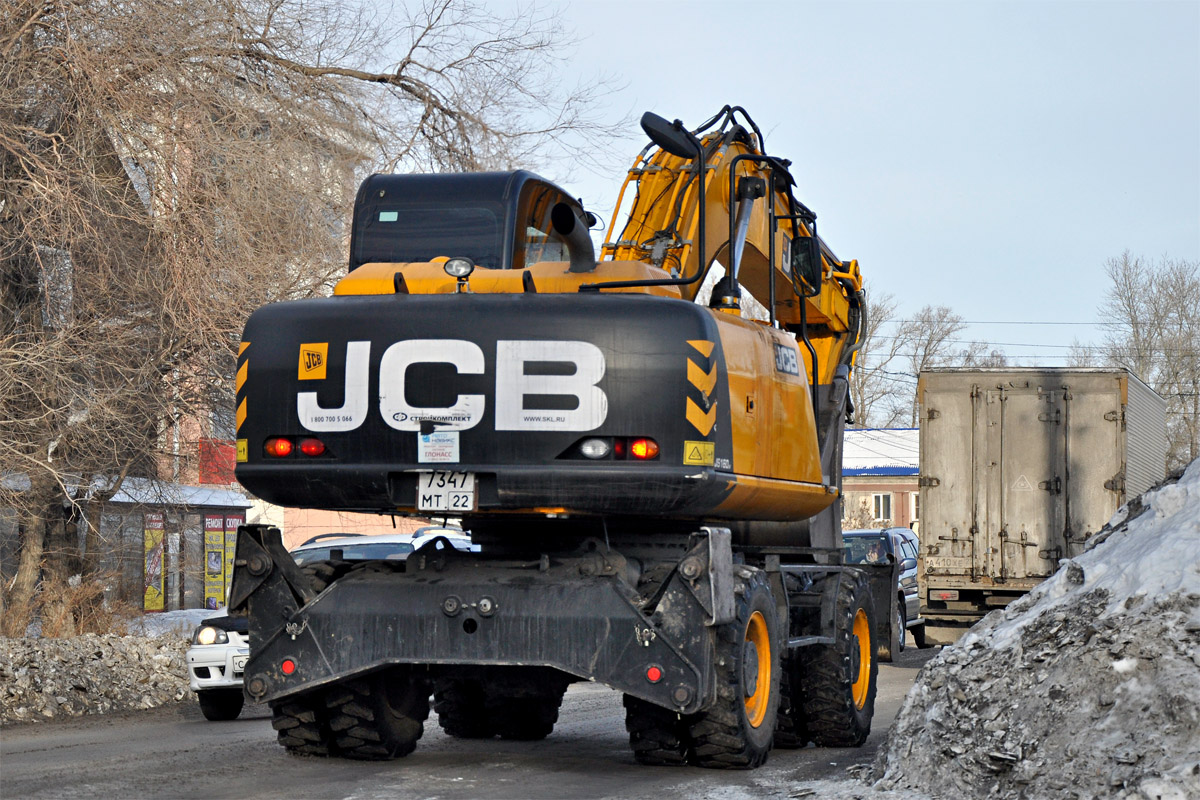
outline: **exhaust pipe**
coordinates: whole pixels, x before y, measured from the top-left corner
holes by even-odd
[[[596,266],[594,246],[588,230],[589,225],[586,219],[581,218],[574,207],[564,202],[559,202],[551,209],[551,221],[554,231],[565,238],[569,255],[569,272],[580,273],[593,271]]]

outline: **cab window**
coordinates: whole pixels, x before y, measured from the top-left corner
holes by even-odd
[[[542,261],[569,261],[566,239],[555,231],[551,222],[551,211],[556,204],[569,200],[562,193],[546,185],[533,181],[525,187],[518,213],[515,249],[513,263],[513,268],[522,269]]]

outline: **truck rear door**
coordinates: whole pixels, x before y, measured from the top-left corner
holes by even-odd
[[[1034,584],[1054,572],[1065,527],[1064,502],[1066,466],[1066,427],[1063,392],[1057,387],[1035,385],[1031,384],[985,390],[986,439],[985,484],[986,509],[981,539],[985,544],[981,571],[999,584]]]

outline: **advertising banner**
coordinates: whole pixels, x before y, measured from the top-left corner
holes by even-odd
[[[223,514],[205,514],[204,519],[204,608],[213,610],[223,607],[225,602],[226,580],[225,553],[225,518]]]
[[[232,579],[233,563],[235,555],[237,531],[238,527],[245,523],[244,514],[225,516],[224,553],[224,566],[223,573],[225,587],[227,591]]]
[[[144,518],[144,611],[162,612],[165,608],[164,533],[164,515],[160,513],[145,513]]]

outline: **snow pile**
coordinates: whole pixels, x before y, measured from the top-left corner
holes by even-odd
[[[60,639],[0,638],[0,723],[22,722],[151,708],[190,699],[185,653],[190,639],[176,636],[159,638],[86,634],[78,637]]]
[[[1091,542],[1088,552],[1062,563],[1056,574],[1009,608],[995,611],[924,667],[903,706],[876,765],[877,789],[915,789],[953,798],[1200,798],[1200,463],[1193,462],[1177,483],[1163,485],[1125,506]]]

